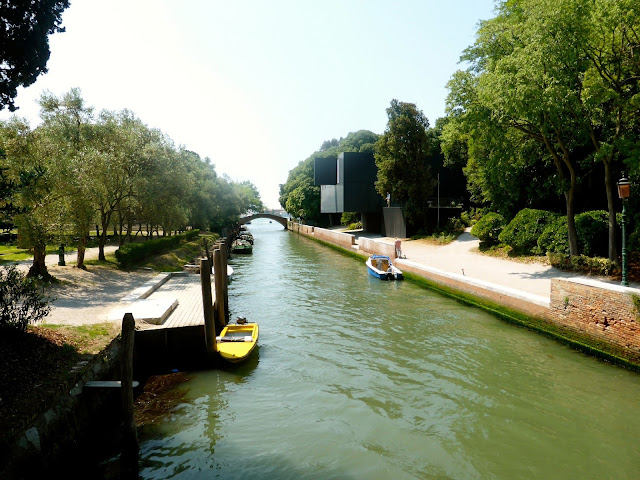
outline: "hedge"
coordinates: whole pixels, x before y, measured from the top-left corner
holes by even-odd
[[[499,243],[499,236],[505,226],[505,221],[503,216],[494,212],[490,212],[479,219],[472,228],[470,233],[486,245],[495,245]]]
[[[568,229],[567,220],[564,216],[558,218],[549,224],[547,226],[542,233],[537,242],[538,249],[538,253],[544,254],[548,252],[569,255]]]
[[[608,257],[608,212],[601,210],[584,212],[575,216],[576,231],[579,250],[581,254],[591,257]],[[538,240],[538,245],[539,253],[543,254],[547,252],[564,254],[569,255],[568,230],[566,216],[559,218],[547,226]],[[620,214],[616,220],[620,223]]]
[[[500,242],[512,247],[516,253],[537,253],[537,242],[539,238],[550,223],[556,220],[558,215],[552,212],[541,210],[527,208],[520,211],[508,224],[499,235]]]
[[[122,267],[127,268],[151,255],[162,253],[177,247],[184,241],[191,240],[199,235],[199,230],[195,229],[178,235],[175,235],[147,241],[127,244],[120,247],[115,253],[116,259]]]

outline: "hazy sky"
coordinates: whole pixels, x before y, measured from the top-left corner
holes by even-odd
[[[162,130],[176,143],[212,160],[219,174],[227,174],[235,181],[249,180],[257,186],[267,207],[278,208],[278,185],[285,182],[289,171],[321,147],[323,141],[346,136],[350,132],[365,129],[381,134],[387,123],[386,109],[392,99],[416,104],[434,125],[436,118],[444,116],[446,84],[457,68],[461,52],[474,42],[478,21],[493,17],[494,0],[72,0],[62,19],[67,32],[50,36],[51,57],[48,64],[49,72],[28,89],[18,90],[18,115],[29,118],[33,127],[40,121],[36,101],[45,89],[59,96],[74,87],[80,88],[86,103],[97,110],[131,110],[148,126]],[[6,109],[0,112],[0,119],[10,116]]]

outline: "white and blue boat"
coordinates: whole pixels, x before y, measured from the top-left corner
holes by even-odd
[[[380,279],[387,280],[403,280],[403,273],[398,268],[394,266],[389,256],[379,255],[372,255],[367,259],[366,263],[369,274]]]

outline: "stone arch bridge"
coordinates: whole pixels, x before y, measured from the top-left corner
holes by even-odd
[[[262,213],[258,214],[243,217],[239,220],[239,225],[243,225],[255,219],[261,218],[265,218],[276,221],[282,225],[286,230],[287,224],[288,219],[284,217],[277,215]]]

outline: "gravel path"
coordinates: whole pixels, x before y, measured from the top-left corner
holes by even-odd
[[[77,261],[77,251],[65,252],[66,266],[58,266],[59,256],[55,254],[47,255],[45,260],[49,273],[61,282],[45,289],[45,294],[52,298],[50,314],[44,319],[44,323],[53,324],[69,324],[76,325],[102,323],[107,322],[109,312],[116,308],[122,307],[131,302],[121,302],[122,298],[154,277],[157,273],[144,270],[126,272],[103,266],[89,265],[85,271],[74,267]],[[85,260],[98,259],[98,247],[86,249]],[[18,263],[18,267],[25,272],[31,266],[32,260]],[[115,246],[105,246],[105,255],[113,252],[119,247]]]

